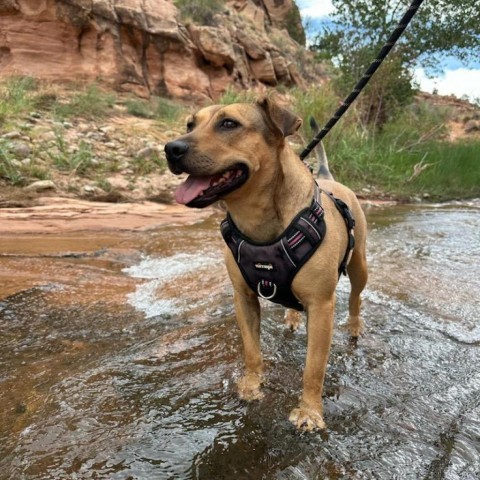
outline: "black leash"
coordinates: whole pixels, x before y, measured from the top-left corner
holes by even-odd
[[[376,59],[374,60],[348,97],[344,101],[340,107],[333,116],[314,138],[307,146],[300,155],[300,159],[304,160],[326,135],[347,110],[370,80],[373,75],[386,57],[401,35],[423,2],[423,0],[413,0],[409,8],[400,21],[396,28],[380,51]]]

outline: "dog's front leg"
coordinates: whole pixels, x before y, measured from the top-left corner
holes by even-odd
[[[335,299],[333,295],[331,300],[315,303],[307,308],[307,354],[303,380],[304,389],[298,408],[293,409],[289,418],[291,422],[295,424],[298,429],[308,431],[316,429],[322,429],[326,427],[323,417],[322,397],[323,385],[333,332],[333,320]]]
[[[258,299],[253,292],[234,290],[234,302],[237,320],[240,330],[243,342],[245,363],[245,373],[238,383],[238,390],[240,398],[247,400],[256,400],[262,398],[263,394],[260,389],[263,378],[263,363],[260,344],[260,307]]]

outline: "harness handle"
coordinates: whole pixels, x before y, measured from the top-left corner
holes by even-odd
[[[368,68],[359,82],[355,85],[354,89],[323,128],[317,134],[300,155],[302,162],[320,142],[332,128],[355,100],[386,57],[412,19],[420,6],[424,0],[413,0],[410,6],[391,35],[380,51],[377,57]]]

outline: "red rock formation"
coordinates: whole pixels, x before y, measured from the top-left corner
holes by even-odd
[[[274,85],[278,83],[293,84],[302,82],[295,61],[296,54],[302,47],[290,38],[287,31],[278,29],[284,26],[292,9],[298,14],[295,4],[291,0],[279,1],[266,1],[238,0],[226,2],[221,13],[215,16],[214,26],[202,26],[182,23],[179,11],[171,0],[2,0],[0,7],[0,73],[29,75],[56,80],[98,80],[112,84],[117,88],[134,92],[142,96],[157,94],[196,99],[217,97],[233,84],[244,87],[259,83]]]

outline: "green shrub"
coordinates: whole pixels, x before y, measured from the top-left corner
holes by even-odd
[[[249,90],[240,90],[233,88],[229,87],[218,100],[217,103],[220,104],[227,105],[235,103],[251,103],[256,98],[256,94]]]
[[[9,151],[7,143],[0,138],[0,178],[4,179],[9,183],[13,185],[22,185],[25,179],[21,172],[21,168],[16,160],[12,158]]]
[[[64,137],[60,131],[56,131],[56,149],[54,150],[50,149],[46,152],[53,162],[56,168],[60,170],[66,171],[71,174],[77,174],[82,175],[87,173],[93,166],[93,154],[91,146],[83,140],[78,144],[78,149],[70,150]]]
[[[136,116],[142,118],[153,118],[154,114],[151,104],[147,101],[135,98],[131,98],[127,100],[126,99],[125,104],[127,111],[130,115]]]
[[[111,93],[107,93],[103,91],[95,84],[90,84],[81,91],[74,94],[67,103],[56,103],[54,107],[54,115],[60,118],[79,116],[90,119],[95,119],[102,118],[108,115],[116,101],[116,96]]]
[[[215,25],[214,16],[222,11],[223,2],[219,0],[196,0],[192,1],[186,0],[175,0],[174,3],[180,11],[182,19],[185,21],[191,21],[198,24],[205,25]]]
[[[155,109],[154,110],[154,116],[156,119],[164,121],[168,124],[172,124],[178,121],[180,115],[183,111],[183,108],[179,105],[165,98],[160,97],[156,97],[154,100]]]
[[[2,100],[0,103],[0,125],[7,123],[11,119],[15,119],[18,115],[29,111],[33,109],[35,104],[34,99],[34,94],[38,87],[38,83],[33,77],[13,76],[7,78],[0,86],[0,97]]]

